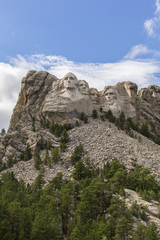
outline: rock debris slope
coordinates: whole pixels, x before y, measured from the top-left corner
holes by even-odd
[[[88,123],[74,128],[69,131],[68,132],[70,140],[64,153],[61,154],[61,160],[58,164],[53,164],[51,168],[47,167],[46,166],[45,177],[47,181],[51,180],[59,171],[63,172],[64,176],[70,177],[73,169],[70,160],[71,155],[75,147],[81,143],[84,149],[83,161],[89,156],[90,162],[93,166],[101,169],[107,161],[111,161],[114,157],[115,158],[119,159],[128,169],[132,169],[132,163],[136,163],[150,169],[152,173],[156,173],[159,180],[160,178],[160,166],[159,162],[160,150],[160,146],[156,144],[152,141],[141,135],[141,142],[138,142],[138,140],[127,135],[124,131],[118,130],[116,126],[112,124],[108,121],[94,120],[90,118]],[[33,159],[26,162],[22,161],[18,162],[11,168],[4,171],[14,171],[16,176],[20,179],[23,178],[27,182],[31,183],[35,178],[38,174],[38,171],[34,168]],[[44,149],[41,153],[42,159],[43,159],[45,155]]]

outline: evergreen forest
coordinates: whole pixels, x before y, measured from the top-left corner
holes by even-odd
[[[0,182],[0,240],[61,240],[65,239],[70,240],[123,240],[127,239],[138,240],[155,240],[160,239],[159,231],[154,223],[150,223],[146,227],[139,222],[142,220],[148,223],[149,219],[146,207],[140,206],[135,202],[128,209],[124,200],[128,197],[125,194],[125,188],[131,189],[140,194],[142,198],[148,201],[155,200],[160,201],[160,187],[154,175],[150,174],[149,170],[140,166],[135,164],[133,170],[129,172],[126,169],[116,158],[106,164],[103,170],[96,170],[81,161],[75,162],[73,174],[71,179],[65,179],[60,171],[56,177],[52,179],[48,185],[45,185],[44,176],[44,167],[41,168],[38,175],[33,184],[25,184],[23,180],[18,181],[12,172],[3,173]]]

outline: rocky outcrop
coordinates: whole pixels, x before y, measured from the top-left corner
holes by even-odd
[[[160,220],[159,218],[160,206],[159,202],[153,200],[149,202],[144,200],[134,191],[129,189],[125,189],[125,202],[127,207],[129,208],[135,203],[140,207],[145,207],[147,211],[146,212],[148,218],[148,222],[147,223],[143,221],[141,220],[143,219],[136,219],[136,221],[134,222],[140,223],[146,226],[152,223],[153,222],[155,223],[158,229],[160,229]]]
[[[28,143],[33,152],[37,141],[42,136],[47,139],[50,139],[53,147],[58,145],[58,140],[49,133],[49,130],[43,130],[39,120],[46,120],[64,123],[75,123],[83,112],[89,117],[95,108],[99,114],[100,108],[104,111],[112,110],[113,113],[117,118],[122,111],[125,113],[126,118],[130,117],[134,122],[140,126],[143,123],[148,123],[150,131],[155,135],[159,137],[160,135],[160,88],[157,86],[150,86],[147,88],[138,91],[137,85],[131,82],[123,82],[119,83],[115,86],[105,86],[103,91],[99,91],[94,88],[89,88],[88,83],[84,80],[80,80],[72,73],[67,73],[61,80],[45,71],[36,72],[32,70],[28,72],[26,76],[22,80],[22,85],[18,100],[12,115],[9,128],[7,133],[0,144],[0,155],[5,163],[10,155],[19,160]],[[87,134],[92,135],[93,130]],[[135,157],[137,153],[135,151],[134,156]],[[120,150],[121,155],[122,150]]]
[[[82,112],[89,116],[92,114],[93,109],[99,110],[100,106],[105,111],[111,109],[114,115],[118,117],[121,112],[124,111],[126,117],[132,118],[138,125],[147,122],[151,131],[156,135],[160,136],[160,88],[157,86],[150,86],[137,92],[137,85],[130,82],[123,82],[119,83],[115,86],[106,86],[103,91],[98,92],[98,90],[94,88],[89,88],[88,83],[84,80],[78,80],[76,76],[72,73],[67,73],[61,80],[48,73],[43,71],[38,72],[34,71],[29,71],[24,79],[22,79],[22,86],[16,106],[14,109],[10,124],[9,131],[10,131],[23,127],[29,123],[31,130],[32,128],[32,122],[37,120],[37,125],[40,118],[46,117],[51,120],[55,119],[57,121],[71,121],[75,118],[78,118]]]
[[[152,85],[147,88],[141,88],[143,89],[139,90],[138,95],[141,101],[139,105],[141,108],[140,107],[141,116],[141,120],[146,121],[150,127],[151,131],[155,134],[159,136],[160,136],[160,87],[155,85]]]

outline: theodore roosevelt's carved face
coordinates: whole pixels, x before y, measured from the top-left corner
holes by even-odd
[[[116,92],[113,88],[110,88],[106,90],[104,94],[105,94],[105,98],[106,98],[109,105],[114,105],[116,103],[117,99]]]
[[[80,94],[88,95],[89,87],[88,83],[84,80],[79,80],[79,86],[78,84],[79,87],[79,91],[82,93]]]
[[[98,101],[98,90],[94,88],[91,88],[89,91],[89,95],[92,101],[92,102],[96,104]]]
[[[63,87],[67,89],[72,90],[76,89],[78,85],[78,80],[76,76],[72,73],[67,73],[62,80],[63,82]]]

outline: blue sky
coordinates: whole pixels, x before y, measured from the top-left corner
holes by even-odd
[[[155,0],[136,0],[132,1],[126,0],[70,0],[7,0],[3,1],[1,0],[0,5],[0,51],[1,53],[0,60],[7,61],[7,57],[14,57],[18,54],[25,55],[30,55],[40,53],[52,55],[59,55],[64,56],[68,59],[77,62],[113,62],[122,59],[132,46],[140,43],[153,47],[160,48],[158,42],[154,39],[148,38],[143,27],[144,22],[149,18],[152,18],[155,10]]]
[[[88,0],[4,0],[0,0],[0,87],[0,129],[3,127],[7,128],[8,124],[13,108],[16,103],[22,77],[26,75],[27,71],[32,69],[41,70],[46,70],[60,78],[62,78],[66,72],[70,71],[75,73],[79,79],[84,79],[89,82],[90,87],[95,87],[101,90],[107,85],[115,84],[120,81],[131,81],[136,83],[139,87],[144,87],[150,84],[160,84],[160,0]]]

